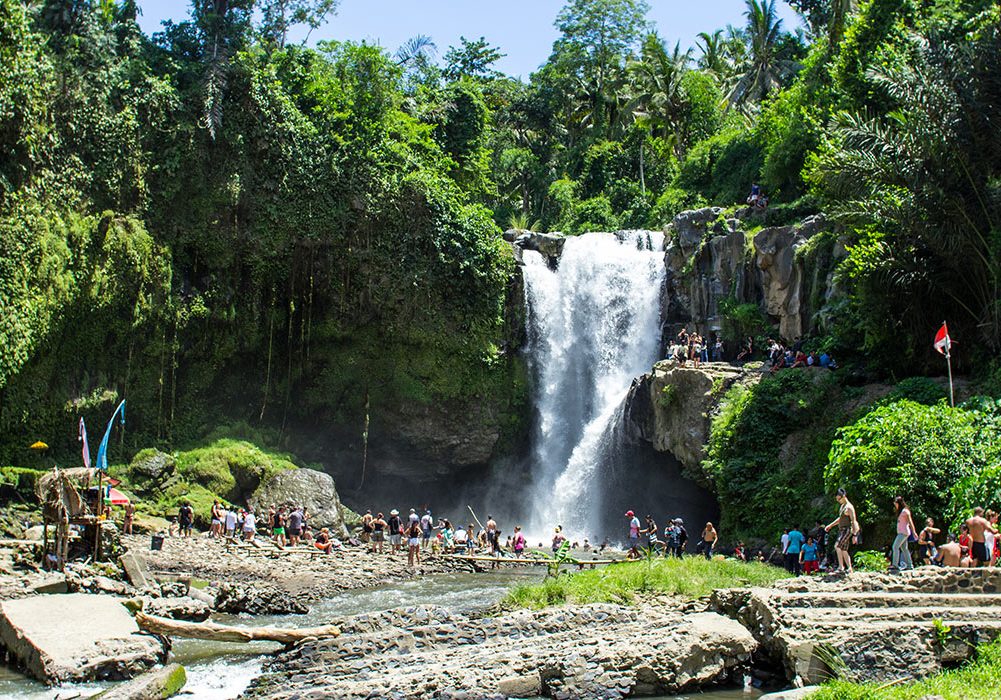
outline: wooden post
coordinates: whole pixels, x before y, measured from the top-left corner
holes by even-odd
[[[95,532],[94,561],[96,564],[100,559],[101,531],[102,518],[104,510],[103,485],[103,473],[99,467],[98,472],[97,505],[97,510],[95,522]]]

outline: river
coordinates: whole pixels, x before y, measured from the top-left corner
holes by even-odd
[[[516,572],[442,574],[380,588],[344,592],[312,605],[309,614],[298,616],[238,616],[214,615],[212,619],[225,624],[252,626],[263,625],[302,627],[324,624],[334,617],[386,610],[391,608],[423,604],[444,606],[457,611],[472,611],[493,605],[514,585],[539,579],[540,572],[527,570]],[[226,700],[237,697],[260,672],[268,654],[279,649],[281,645],[265,642],[246,644],[223,643],[194,640],[178,640],[173,647],[173,659],[185,666],[189,678],[184,690],[197,700]],[[49,688],[0,665],[0,698],[15,700],[48,700],[86,697],[110,684],[94,684]],[[722,690],[690,696],[702,700],[729,700],[754,698],[758,693],[739,690]]]

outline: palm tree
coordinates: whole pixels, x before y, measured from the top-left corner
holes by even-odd
[[[740,106],[748,102],[760,102],[772,91],[781,86],[781,80],[796,70],[797,64],[781,56],[780,43],[783,33],[782,20],[778,18],[775,9],[775,0],[747,0],[747,19],[746,36],[748,55],[742,74],[731,90],[727,98],[728,105]]]
[[[681,82],[691,60],[691,49],[680,51],[680,43],[675,46],[672,52],[668,52],[662,40],[655,32],[644,39],[640,60],[631,61],[627,68],[631,81],[627,109],[637,118],[647,121],[654,133],[666,136],[677,129],[682,118],[685,105],[685,97]]]
[[[718,29],[711,34],[701,31],[697,36],[696,44],[702,54],[698,60],[699,68],[711,72],[718,78],[722,78],[727,72],[727,63],[722,29]]]

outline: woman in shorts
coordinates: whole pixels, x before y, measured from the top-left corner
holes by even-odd
[[[422,529],[419,522],[411,522],[406,530],[408,550],[408,566],[412,568],[420,564],[420,553],[422,533]]]
[[[380,512],[372,522],[373,530],[372,535],[373,551],[379,554],[383,553],[383,545],[385,538],[386,521],[385,521],[382,513]]]

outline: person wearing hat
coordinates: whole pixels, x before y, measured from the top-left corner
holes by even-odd
[[[403,524],[398,510],[394,509],[390,511],[390,517],[388,523],[388,527],[389,539],[391,547],[391,554],[395,554],[402,550],[402,546]],[[411,509],[411,515],[415,512]],[[411,521],[412,525],[415,521]]]
[[[625,513],[625,517],[630,518],[629,523],[629,545],[628,558],[637,558],[640,556],[639,547],[639,535],[641,527],[640,520],[635,515],[634,511],[629,510]]]

